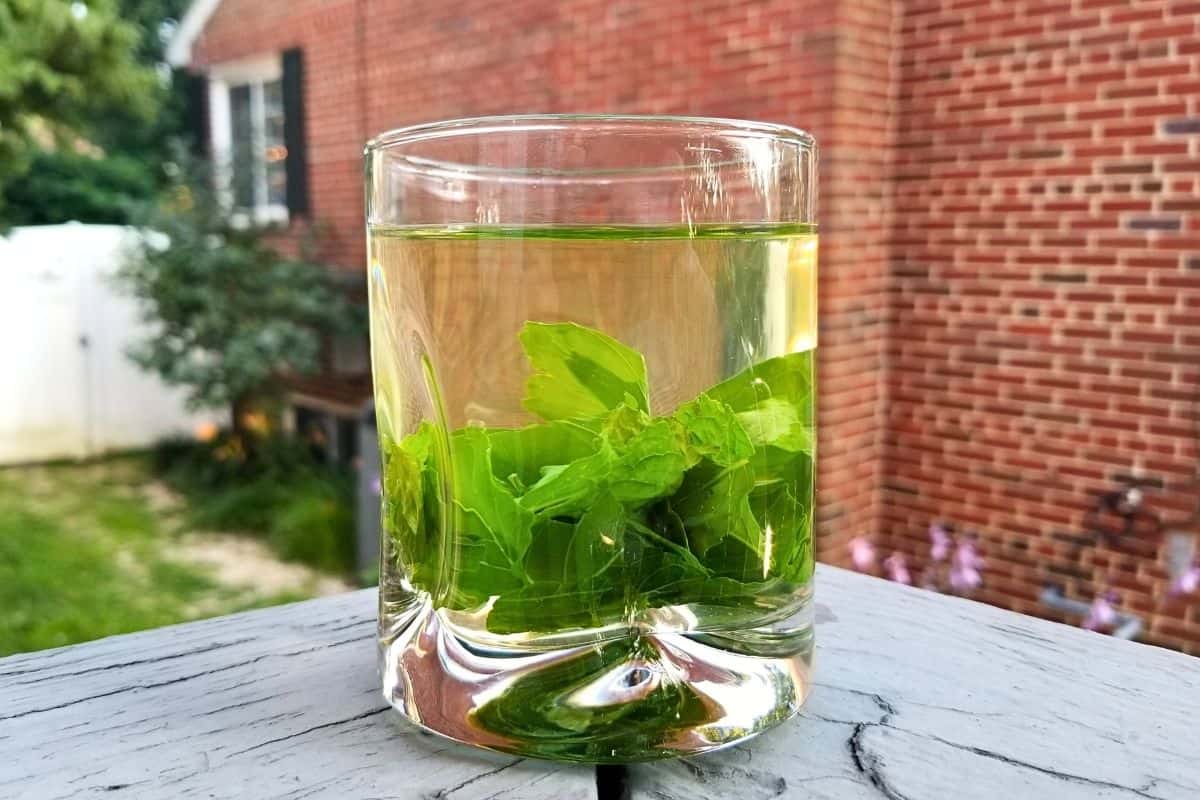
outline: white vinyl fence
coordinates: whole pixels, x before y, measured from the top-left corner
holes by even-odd
[[[87,457],[110,451],[147,446],[166,435],[191,433],[201,423],[217,420],[214,414],[189,412],[184,406],[183,393],[142,372],[124,354],[130,343],[149,335],[138,316],[135,303],[116,286],[113,276],[134,233],[124,227],[74,224],[17,228],[0,239],[0,464]]]

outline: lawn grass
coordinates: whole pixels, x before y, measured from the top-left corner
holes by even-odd
[[[265,597],[219,585],[202,570],[168,557],[176,534],[169,513],[157,508],[140,489],[151,480],[146,458],[125,456],[82,465],[61,464],[39,467],[0,470],[0,655],[66,645],[95,638],[301,598],[293,593]]]

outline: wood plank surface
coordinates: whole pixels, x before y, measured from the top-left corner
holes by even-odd
[[[594,797],[594,774],[587,768],[534,762],[476,751],[419,731],[387,707],[381,695],[375,660],[375,590],[102,640],[96,643],[0,659],[0,798],[251,798],[339,798],[434,798],[452,800],[493,797],[525,797],[552,800]]]
[[[705,800],[709,798],[885,798],[905,800],[1156,798],[1200,799],[1200,659],[1020,615],[831,568],[819,570],[816,683],[801,719],[736,748],[699,758],[630,768],[634,798]]]
[[[1200,798],[1196,724],[1200,716],[1200,660],[822,566],[818,572],[818,652],[814,690],[803,717],[746,744],[708,756],[632,767],[601,782],[610,798],[625,790],[636,798],[902,798]],[[387,709],[379,695],[375,663],[373,590],[0,660],[0,798],[506,798],[591,798],[598,794],[593,770],[483,754],[417,731]]]

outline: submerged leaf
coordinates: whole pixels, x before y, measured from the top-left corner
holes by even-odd
[[[454,501],[457,508],[456,525],[459,546],[454,571],[455,587],[463,599],[477,601],[529,583],[522,563],[531,540],[533,515],[522,507],[493,473],[488,436],[481,428],[465,428],[455,433],[451,441],[454,478]]]
[[[645,361],[641,354],[601,332],[572,323],[545,323],[527,322],[520,333],[520,340],[534,371],[526,384],[525,408],[547,420],[596,418],[621,405],[627,396],[633,397],[636,408],[648,412],[649,408]]]
[[[682,405],[673,416],[678,423],[688,444],[697,456],[703,456],[722,466],[729,466],[750,457],[755,446],[739,418],[728,405],[705,394],[701,394],[696,399]]]

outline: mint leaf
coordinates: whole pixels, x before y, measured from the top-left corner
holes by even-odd
[[[651,418],[647,413],[636,406],[636,400],[627,395],[622,404],[608,414],[604,419],[600,429],[601,435],[615,446],[622,446],[643,430],[650,424]]]
[[[527,380],[524,407],[546,420],[596,418],[622,404],[627,395],[633,398],[637,408],[648,413],[649,405],[645,362],[641,354],[600,332],[572,323],[545,323],[527,322],[520,333],[520,340],[535,373]]]
[[[605,442],[595,453],[567,464],[555,464],[543,467],[541,478],[520,498],[520,505],[531,512],[541,515],[567,515],[580,513],[589,506],[604,487],[615,456]]]
[[[516,429],[487,429],[494,476],[513,487],[532,486],[542,478],[542,470],[546,465],[565,464],[590,455],[596,451],[598,442],[595,432],[570,422],[553,422]]]
[[[464,603],[479,603],[494,595],[526,585],[529,581],[522,563],[531,540],[533,515],[523,508],[493,472],[488,434],[483,429],[469,427],[456,432],[451,440],[454,480],[454,501],[457,511],[455,519],[458,546],[452,576],[456,599]]]
[[[803,459],[803,472],[796,474],[796,480],[757,486],[750,499],[752,510],[770,539],[770,574],[798,583],[809,579],[813,567],[811,493],[802,501],[795,492],[811,488],[811,461]]]
[[[585,602],[603,593],[623,589],[619,579],[623,570],[624,543],[627,520],[625,509],[611,493],[602,494],[579,521],[569,546],[565,579],[577,586]]]
[[[680,406],[673,416],[681,428],[689,446],[696,455],[705,457],[722,466],[729,466],[750,457],[754,450],[754,445],[738,415],[725,403],[706,394],[702,394],[695,399]]]
[[[726,610],[730,621],[738,609],[782,607],[796,584],[808,580],[812,571],[812,353],[791,354],[756,364],[685,403],[667,418],[650,416],[645,361],[635,351],[601,333],[577,325],[528,323],[520,337],[534,370],[526,385],[525,406],[547,421],[519,429],[466,428],[451,434],[448,445],[429,422],[397,444],[384,437],[384,525],[398,558],[414,582],[458,609],[477,608],[492,599],[486,624],[492,632],[509,633],[606,625],[644,606],[698,604]],[[453,464],[452,525],[445,520],[447,472]],[[448,551],[439,539],[447,529],[456,537]],[[451,563],[439,563],[444,549]]]
[[[603,624],[605,617],[623,604],[623,590],[625,511],[610,494],[604,494],[582,517],[576,526],[553,519],[536,524],[533,539],[525,564],[533,583],[515,592],[509,592],[499,598],[488,615],[488,630],[499,633],[533,630],[559,630],[564,628]]]
[[[615,498],[625,503],[637,505],[673,493],[679,486],[690,463],[675,427],[669,419],[657,419],[626,440],[617,453],[608,486]]]
[[[705,554],[727,536],[735,537],[761,556],[763,545],[762,533],[750,507],[749,495],[755,484],[754,470],[746,462],[730,467],[722,467],[706,460],[688,472],[679,490],[669,501],[670,510],[679,517],[687,533],[691,550],[700,555],[706,564],[711,563]]]
[[[752,366],[706,391],[707,396],[726,404],[736,412],[744,412],[759,408],[764,401],[774,398],[791,403],[800,411],[800,419],[811,419],[812,390],[811,370],[812,356],[811,350],[772,358]]]
[[[576,529],[574,524],[554,519],[546,519],[533,524],[531,543],[524,562],[526,574],[534,584],[552,584],[559,588],[564,582],[569,553],[569,548]]]
[[[431,589],[435,580],[440,556],[441,514],[443,506],[435,446],[436,428],[424,421],[418,429],[400,442],[384,437],[381,449],[383,466],[382,505],[382,524],[392,543],[396,558],[405,566],[415,583]]]
[[[801,417],[800,409],[793,403],[783,399],[773,397],[763,400],[753,409],[736,414],[736,418],[744,428],[750,439],[756,446],[772,446],[791,452],[802,452],[812,455],[814,448],[813,430]]]

